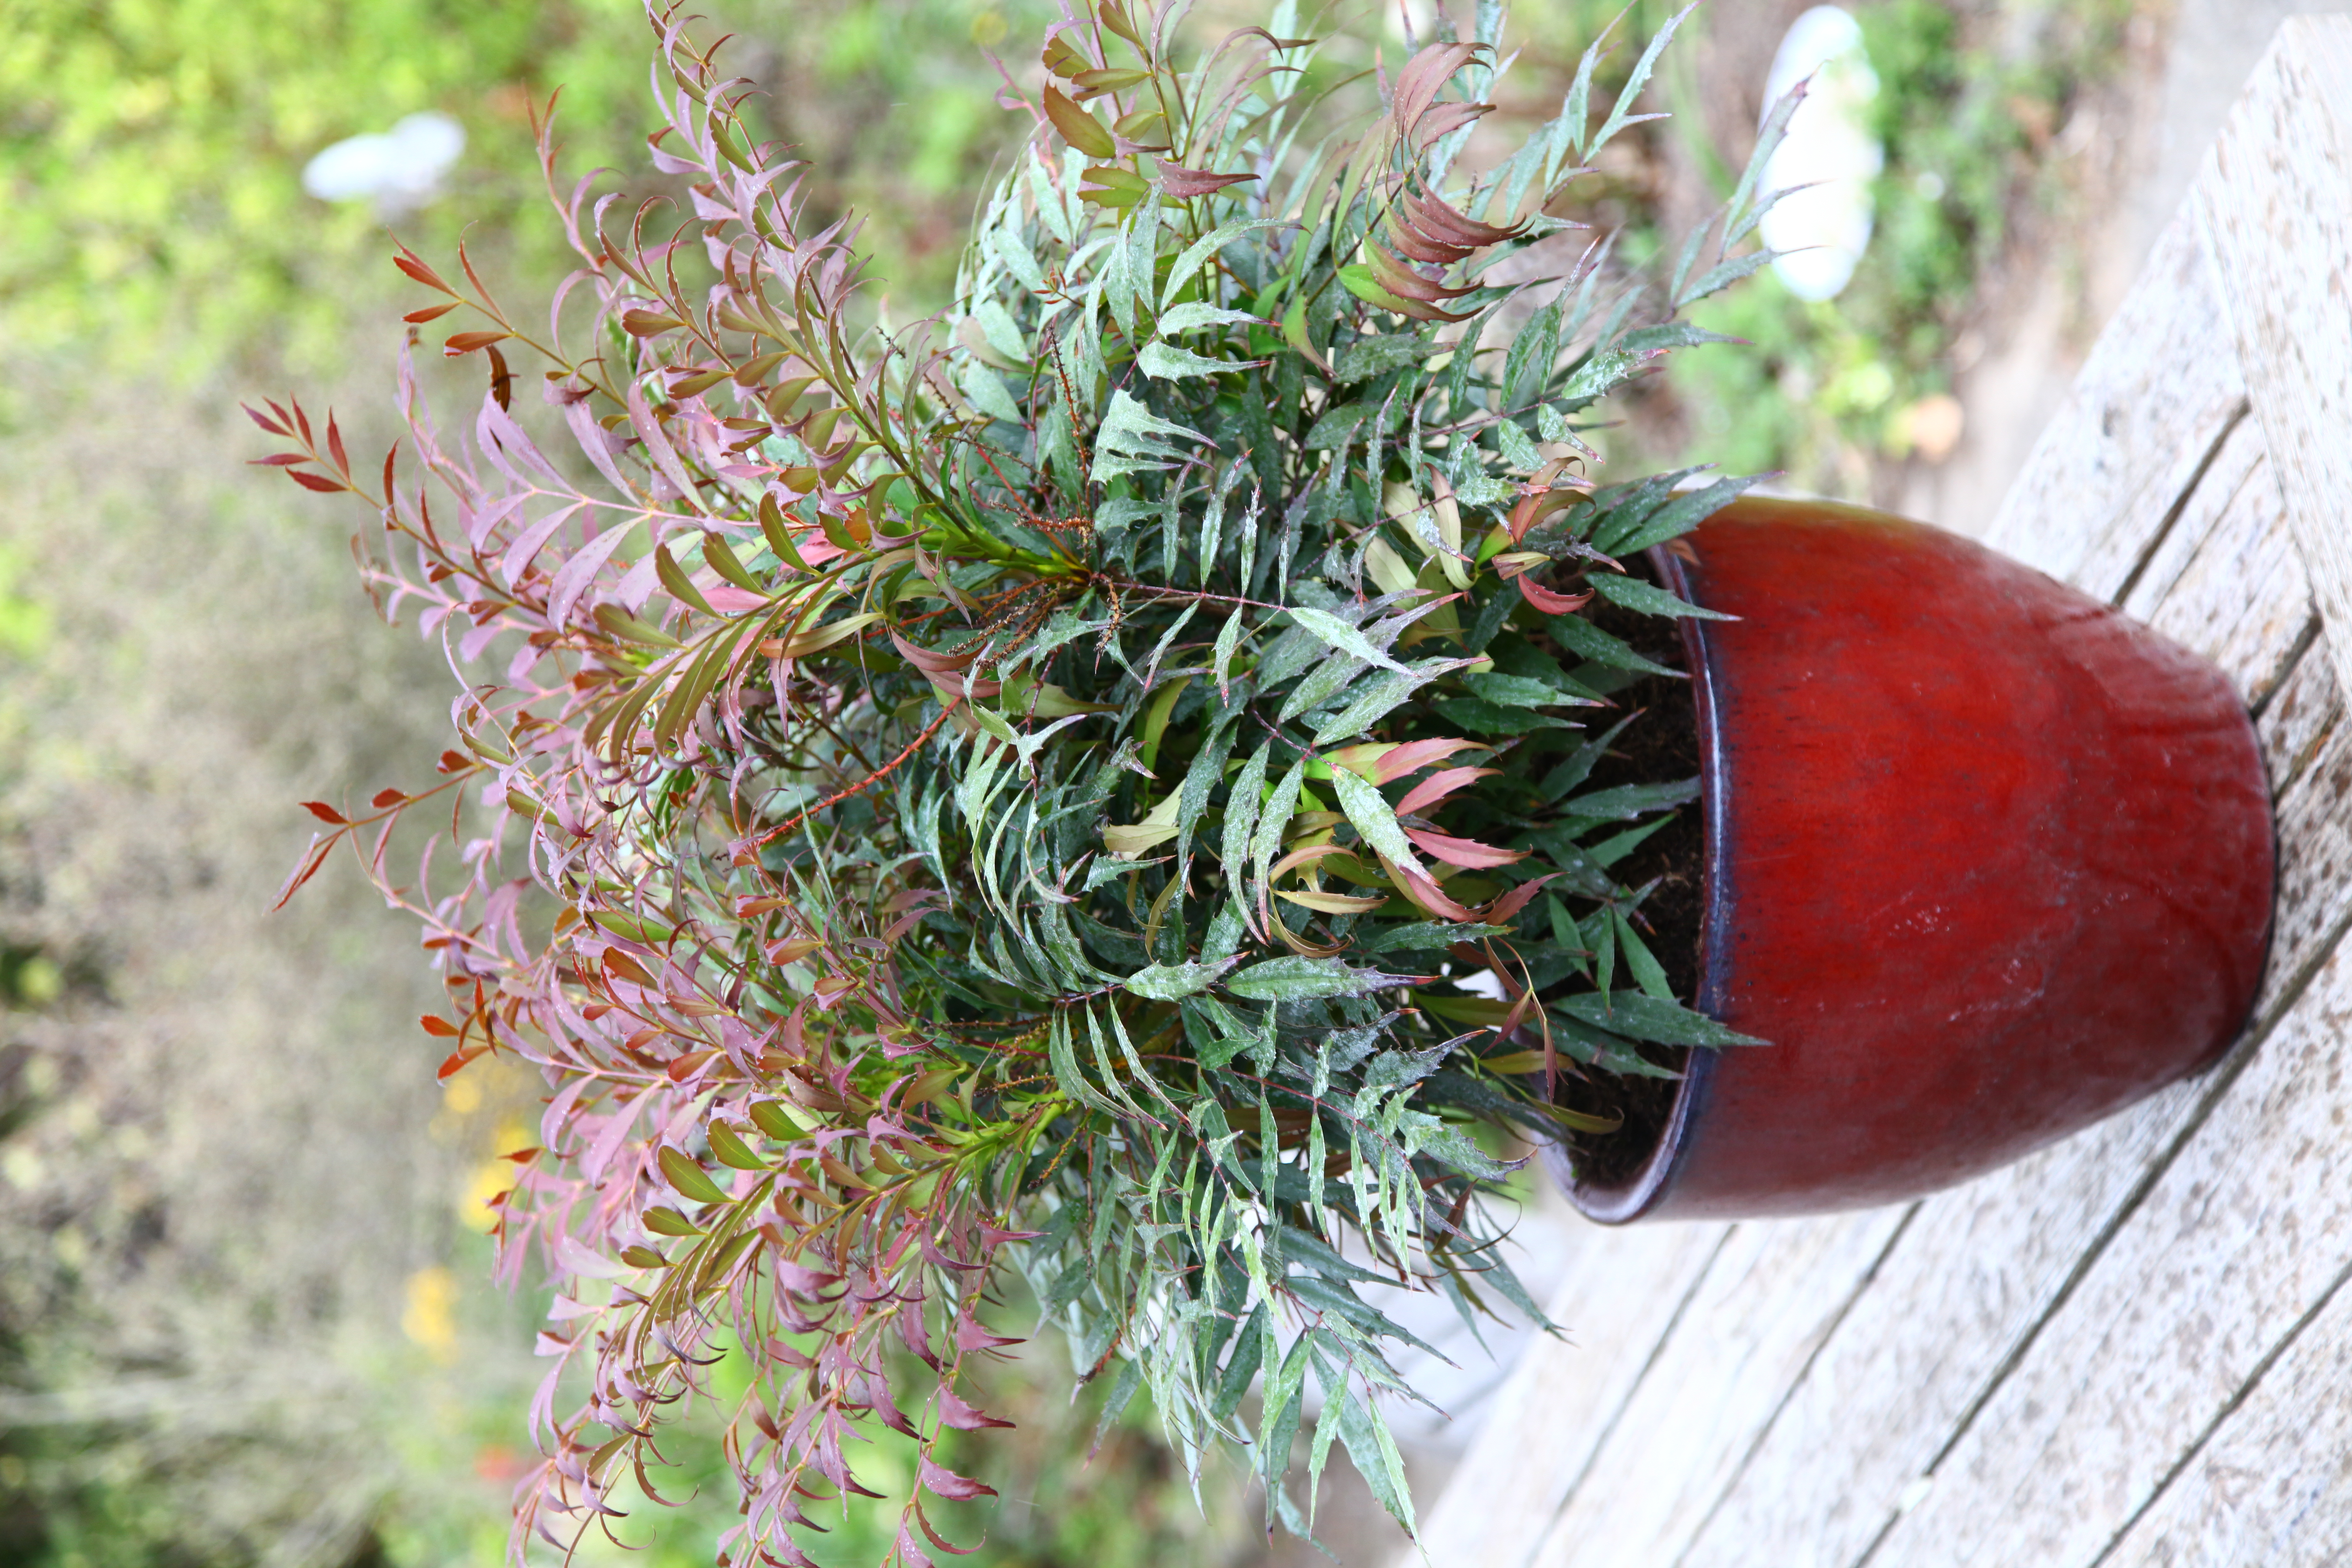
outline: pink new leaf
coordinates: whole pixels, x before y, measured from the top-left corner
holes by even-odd
[[[1394,807],[1400,816],[1424,810],[1478,778],[1496,775],[1500,770],[1464,767],[1439,771],[1415,784]]]

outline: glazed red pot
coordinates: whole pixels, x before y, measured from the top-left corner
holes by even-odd
[[[1706,879],[1698,1007],[1767,1046],[1694,1051],[1655,1151],[1622,1181],[1579,1181],[1555,1158],[1578,1207],[1599,1221],[1786,1215],[1901,1201],[1982,1173],[2077,1130],[2210,1063],[2226,1048],[2252,1005],[2271,926],[2274,843],[2264,773],[2250,718],[2219,670],[2116,611],[1972,542],[1926,525],[1829,503],[1746,499],[1689,535],[1687,556],[1653,555],[1688,599],[1740,619],[1682,622],[1700,733]]]

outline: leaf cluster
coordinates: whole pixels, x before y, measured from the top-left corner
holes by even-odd
[[[829,1500],[862,1491],[852,1445],[878,1423],[919,1446],[893,1560],[955,1551],[926,1508],[987,1489],[938,1462],[942,1434],[994,1425],[974,1374],[1011,1341],[992,1289],[1017,1268],[1117,1412],[1146,1388],[1187,1459],[1226,1439],[1253,1454],[1275,1517],[1303,1531],[1335,1443],[1407,1529],[1413,1512],[1382,1405],[1403,1396],[1394,1292],[1439,1290],[1473,1323],[1502,1301],[1537,1318],[1486,1206],[1528,1142],[1611,1125],[1556,1101],[1564,1074],[1670,1074],[1673,1050],[1743,1043],[1675,996],[1622,865],[1698,793],[1695,778],[1591,784],[1628,722],[1615,695],[1661,668],[1582,612],[1706,616],[1627,565],[1693,528],[1748,482],[1593,484],[1582,435],[1598,400],[1697,334],[1672,311],[1751,269],[1752,185],[1683,256],[1665,299],[1605,289],[1596,246],[1535,290],[1496,268],[1568,228],[1543,210],[1630,115],[1664,33],[1596,127],[1589,54],[1559,115],[1494,169],[1456,168],[1497,69],[1498,8],[1374,78],[1378,112],[1350,123],[1291,5],[1180,62],[1178,5],[1142,14],[1108,1],[1048,32],[1034,140],[980,214],[951,314],[896,331],[852,326],[861,268],[849,223],[801,226],[802,168],[746,128],[747,89],[661,9],[659,168],[689,183],[695,210],[667,232],[545,172],[582,268],[556,297],[545,332],[407,252],[400,268],[436,297],[412,321],[471,311],[444,352],[483,356],[490,384],[467,434],[445,436],[404,375],[420,483],[365,474],[295,405],[256,414],[298,483],[362,496],[382,521],[370,581],[470,672],[436,791],[385,791],[364,816],[314,804],[326,826],[288,891],[346,842],[425,926],[451,992],[446,1073],[502,1049],[544,1071],[551,1100],[499,1226],[509,1271],[534,1254],[562,1284],[534,1423],[546,1458],[517,1521],[561,1545],[606,1518],[629,1476],[650,1495],[665,1419],[700,1396],[718,1335],[745,1347],[759,1373],[727,1427],[745,1517],[725,1560],[799,1563]],[[391,874],[392,829],[431,794],[447,795],[456,870]],[[556,460],[526,432],[510,353],[542,359],[541,402],[578,450]],[[1306,1508],[1285,1479],[1315,1391]],[[587,1396],[559,1411],[562,1373],[577,1364]]]

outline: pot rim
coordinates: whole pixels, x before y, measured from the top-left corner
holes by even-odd
[[[1700,619],[1684,616],[1680,621],[1687,673],[1692,683],[1700,754],[1700,802],[1702,830],[1698,1010],[1713,1014],[1719,1009],[1720,991],[1717,959],[1729,917],[1730,890],[1724,871],[1725,837],[1720,821],[1727,800],[1715,677]],[[1711,1048],[1687,1047],[1684,1073],[1663,1131],[1643,1163],[1630,1175],[1610,1182],[1579,1178],[1571,1168],[1564,1140],[1545,1144],[1544,1160],[1580,1214],[1598,1224],[1622,1225],[1646,1215],[1665,1197],[1684,1163],[1691,1128],[1715,1073],[1717,1056]],[[1668,589],[1685,599],[1693,599],[1684,563],[1664,544],[1645,552]]]

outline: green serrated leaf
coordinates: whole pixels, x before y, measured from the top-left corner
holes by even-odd
[[[1680,1005],[1637,992],[1621,992],[1608,998],[1590,994],[1572,995],[1558,1005],[1573,1017],[1586,1024],[1639,1040],[1665,1045],[1702,1047],[1760,1046],[1769,1043],[1742,1034]]]
[[[1152,1000],[1171,1001],[1193,994],[1207,988],[1230,966],[1230,963],[1214,963],[1191,961],[1173,964],[1154,964],[1128,977],[1120,984],[1131,994]]]
[[[1145,344],[1136,359],[1137,367],[1150,377],[1165,380],[1215,374],[1247,368],[1243,363],[1202,355],[1157,340]]]
[[[1598,571],[1589,575],[1587,581],[1601,596],[1622,606],[1655,616],[1735,620],[1736,616],[1697,606],[1667,591],[1643,581]]]
[[[1404,666],[1374,644],[1354,626],[1325,611],[1297,605],[1289,612],[1295,623],[1324,644],[1354,658],[1393,671],[1409,673]]]
[[[1606,820],[1628,820],[1649,812],[1671,808],[1698,798],[1701,782],[1696,778],[1668,783],[1617,786],[1570,798],[1561,803],[1560,810],[1567,815]]]
[[[1413,847],[1405,837],[1393,810],[1376,786],[1348,769],[1332,769],[1332,784],[1341,810],[1372,849],[1401,865],[1419,865]]]
[[[1262,961],[1231,975],[1223,987],[1236,996],[1257,1001],[1298,1001],[1367,994],[1381,988],[1405,984],[1411,977],[1387,973],[1377,970],[1354,970],[1337,960],[1287,956]]]

